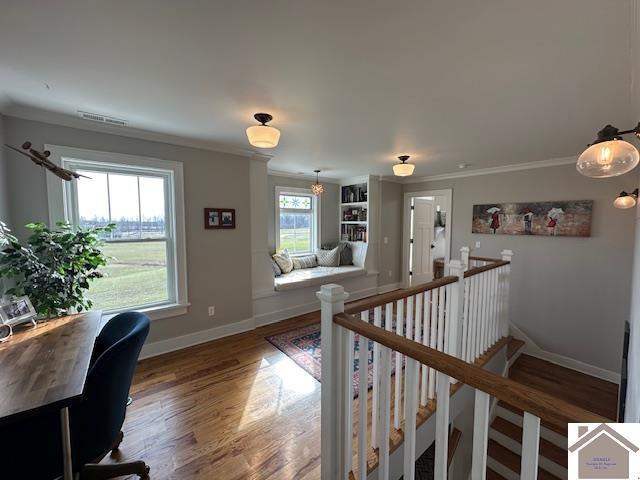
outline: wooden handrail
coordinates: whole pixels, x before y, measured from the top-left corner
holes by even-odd
[[[469,256],[469,259],[472,260],[482,261],[489,262],[499,262],[503,260],[499,259],[496,259],[487,257],[475,256]]]
[[[472,276],[477,275],[481,273],[507,265],[511,263],[508,261],[501,261],[478,267],[473,268],[464,272],[464,278],[468,278]]]
[[[401,353],[462,382],[504,401],[509,404],[539,417],[554,426],[565,429],[569,422],[605,423],[609,420],[599,415],[568,403],[538,390],[513,381],[474,365],[372,325],[346,313],[337,313],[333,318],[335,323],[393,350]]]
[[[403,299],[423,292],[432,290],[458,281],[458,277],[454,276],[447,276],[440,279],[417,286],[406,289],[402,289],[383,294],[377,295],[353,302],[345,306],[345,312],[351,314],[359,313],[376,307],[385,305],[390,302]]]

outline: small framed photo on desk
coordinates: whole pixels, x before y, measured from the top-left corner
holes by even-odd
[[[11,326],[26,322],[32,322],[35,326],[35,319],[37,314],[30,300],[26,295],[21,297],[16,297],[0,303],[0,324],[4,325]]]

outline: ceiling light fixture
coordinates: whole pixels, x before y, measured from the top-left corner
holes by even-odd
[[[311,190],[313,194],[317,196],[321,195],[324,191],[324,189],[323,185],[319,183],[319,176],[320,170],[313,170],[316,174],[316,181],[315,183],[311,185]]]
[[[411,176],[413,173],[416,165],[407,163],[406,162],[411,157],[408,155],[402,155],[397,158],[402,162],[393,166],[393,171],[395,176],[400,176],[402,177],[407,176]]]
[[[636,205],[639,193],[639,189],[637,187],[634,191],[629,194],[625,191],[622,191],[619,195],[614,201],[615,208],[622,209],[626,209],[634,207]]]
[[[606,178],[621,175],[630,171],[636,167],[640,161],[640,155],[637,149],[630,143],[622,140],[622,135],[633,133],[640,139],[640,123],[633,129],[621,131],[609,124],[597,133],[597,138],[579,157],[576,165],[578,172],[588,177],[595,178]]]
[[[277,146],[280,138],[280,131],[272,126],[265,125],[273,119],[272,115],[265,113],[255,113],[254,118],[262,125],[254,125],[247,128],[246,133],[250,144],[259,148],[273,148]]]

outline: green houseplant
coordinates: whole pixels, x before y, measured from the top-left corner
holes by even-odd
[[[12,234],[4,223],[0,222],[0,278],[12,278],[14,285],[7,293],[20,296],[26,294],[41,317],[53,317],[66,314],[74,310],[79,312],[92,308],[92,302],[84,297],[91,281],[102,276],[99,268],[107,264],[107,257],[102,253],[100,235],[115,230],[115,224],[99,227],[74,229],[67,223],[58,223],[56,229],[49,229],[42,223],[32,223],[25,226],[32,232],[24,245]]]

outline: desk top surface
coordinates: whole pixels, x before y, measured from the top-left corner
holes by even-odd
[[[40,323],[35,328],[25,324],[7,341],[0,344],[0,424],[39,410],[49,408],[60,408],[70,405],[82,395],[88,371],[95,340],[100,326],[101,312],[90,312],[55,319]]]

